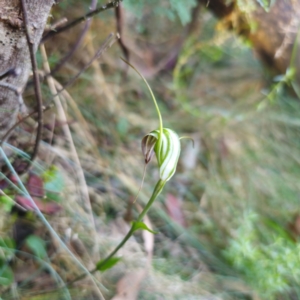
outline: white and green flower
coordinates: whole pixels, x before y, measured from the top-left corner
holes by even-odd
[[[164,181],[168,181],[175,173],[181,149],[180,144],[180,140],[177,134],[172,130],[167,128],[163,128],[161,135],[159,130],[155,130],[151,132],[143,138],[142,143],[142,151],[145,158],[145,162],[147,163],[152,159],[154,152],[156,155],[160,172],[160,179]]]
[[[181,149],[180,144],[180,139],[176,133],[173,130],[163,127],[163,123],[160,111],[156,100],[152,90],[148,83],[141,73],[132,65],[128,62],[121,58],[124,62],[134,69],[144,81],[149,91],[158,114],[159,122],[159,129],[152,131],[143,138],[142,143],[142,151],[145,159],[145,163],[148,164],[155,152],[157,159],[158,163],[160,172],[160,180],[166,183],[175,173]]]

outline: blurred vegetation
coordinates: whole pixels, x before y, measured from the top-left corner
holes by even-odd
[[[191,21],[191,11],[197,1],[124,1],[124,41],[130,50],[134,65],[146,76],[157,97],[164,119],[164,123],[183,135],[191,136],[195,142],[194,149],[188,141],[182,141],[183,151],[177,172],[149,214],[153,228],[160,233],[156,235],[152,264],[139,289],[139,299],[300,299],[299,279],[300,275],[299,237],[300,153],[300,101],[287,86],[284,77],[270,78],[257,60],[246,42],[222,30],[217,20],[204,9],[199,16],[194,34],[184,39],[182,47],[175,43],[184,36],[185,25]],[[74,171],[76,165],[60,123],[54,128],[51,142],[44,144],[43,151],[50,153],[36,163],[34,171],[44,178],[49,200],[58,202],[63,208],[59,214],[48,218],[69,246],[74,246],[68,232],[72,231],[84,246],[86,255],[81,258],[90,268],[126,235],[126,216],[137,212],[129,203],[138,191],[143,171],[143,159],[140,149],[140,142],[144,135],[157,127],[156,112],[140,79],[130,70],[125,78],[122,74],[126,68],[118,57],[123,54],[115,43],[99,61],[91,66],[68,91],[72,98],[63,103],[87,184],[96,226],[95,232],[89,215],[84,208],[84,202]],[[82,68],[109,33],[115,30],[115,20],[111,11],[95,18],[82,46],[55,77],[62,82]],[[116,293],[117,283],[127,271],[146,267],[142,234],[138,234],[122,251],[122,262],[99,277],[105,287],[102,291],[108,299]],[[52,265],[59,275],[50,274],[58,283],[61,277],[65,283],[79,273],[68,258],[52,250],[49,236],[38,230],[27,239],[27,247],[35,257]],[[29,261],[17,256],[17,267],[9,267],[6,260],[20,250],[12,251],[15,247],[11,239],[12,217],[6,213],[13,203],[5,196],[1,196],[1,250],[2,277],[0,283],[11,285],[13,274],[22,273]],[[76,40],[81,28],[65,34],[46,44],[51,68]],[[62,299],[61,293],[57,296],[33,298],[32,293],[49,288],[28,279],[19,288],[5,289],[5,299],[14,299],[14,293],[23,293],[25,299]],[[88,7],[89,1],[63,1],[55,8],[54,17],[79,15]],[[158,175],[153,163],[148,168],[143,189],[137,202],[142,205],[148,200]],[[175,47],[179,47],[175,68],[166,66],[155,73],[155,64]],[[70,291],[73,299],[100,299],[92,295],[93,287],[85,281],[85,289],[73,287]],[[177,208],[185,225],[168,210],[169,194],[177,199]],[[30,263],[33,281],[41,274],[43,268]],[[44,93],[49,93],[48,86],[44,84]],[[14,197],[10,190],[5,190],[9,196]],[[5,278],[11,278],[10,282],[4,283]],[[258,1],[267,6],[266,1]]]
[[[191,21],[191,13],[192,9],[197,5],[197,1],[195,0],[178,1],[174,0],[164,1],[154,0],[156,1],[151,1],[152,12],[154,13],[156,17],[166,17],[173,22],[177,16],[180,20],[182,25],[185,25]],[[148,1],[128,0],[130,1],[124,1],[124,6],[130,11],[134,13],[140,19],[142,19],[144,9],[146,11],[145,7]]]

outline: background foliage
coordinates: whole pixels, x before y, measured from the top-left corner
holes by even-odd
[[[151,1],[151,10],[154,12],[156,16],[161,18],[166,17],[174,22],[176,17],[178,17],[182,25],[185,25],[191,21],[191,14],[192,8],[196,7],[197,1],[195,0],[191,0],[181,1],[173,0],[165,1],[155,0]],[[143,14],[146,4],[150,4],[146,1],[130,0],[128,1],[124,1],[124,5],[128,10],[132,12],[140,19],[142,18]]]

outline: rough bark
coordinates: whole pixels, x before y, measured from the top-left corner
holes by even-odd
[[[18,68],[21,73],[17,76],[9,76],[1,80],[0,82],[9,84],[13,86],[19,91],[23,91],[30,75],[31,65],[29,53],[29,49],[27,44],[20,0],[0,0],[0,74],[11,68]],[[48,16],[54,0],[26,0],[27,9],[29,21],[29,30],[32,42],[36,51],[46,24]],[[21,105],[16,93],[5,87],[0,87],[0,140],[11,126],[15,124]]]
[[[300,49],[300,39],[296,40],[297,33],[300,28],[300,0],[276,0],[268,12],[261,7],[256,0],[252,1],[255,8],[250,11],[244,11],[237,5],[238,1],[218,0],[211,1],[205,0],[197,0],[207,7],[219,18],[223,19],[225,25],[250,41],[259,56],[268,67],[273,69],[277,73],[284,74],[290,65],[294,44],[297,43],[296,47]],[[297,70],[297,78],[300,83],[300,51],[296,52],[294,66]],[[244,2],[249,4],[249,1]]]

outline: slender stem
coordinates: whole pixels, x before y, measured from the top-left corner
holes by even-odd
[[[133,225],[127,234],[114,250],[99,264],[97,265],[97,269],[101,269],[102,266],[106,264],[106,262],[114,256],[118,251],[118,250],[122,248],[127,241],[132,235],[134,231],[134,228]]]
[[[122,60],[137,72],[140,77],[142,78],[146,85],[150,93],[154,103],[159,119],[159,130],[158,147],[159,153],[160,151],[162,142],[163,124],[162,118],[161,115],[156,99],[152,90],[148,83],[142,74],[131,64],[127,61],[121,57],[121,61]]]
[[[143,210],[140,214],[137,219],[137,222],[143,221],[142,220],[148,211],[155,200],[161,192],[162,191],[164,186],[166,183],[167,182],[160,179],[157,183],[155,187],[151,197]]]
[[[127,234],[119,244],[101,263],[102,264],[97,264],[97,266],[95,268],[90,271],[89,270],[90,274],[93,274],[100,268],[110,259],[114,256],[121,247],[123,247],[123,246],[132,235],[134,231],[133,225],[130,230]],[[86,277],[87,273],[83,273],[73,280],[67,283],[66,286],[69,286],[78,281]]]
[[[119,249],[121,249],[128,240],[133,234],[135,230],[135,228],[134,223],[133,223],[130,230],[129,231],[123,239],[113,251],[99,264],[98,263],[96,267],[90,271],[90,275],[94,273],[103,266],[117,253]],[[151,196],[151,197],[143,210],[139,215],[136,222],[141,222],[153,203],[161,192],[166,183],[167,182],[160,179],[157,183]],[[82,279],[86,276],[86,273],[83,273],[73,280],[66,284],[69,286],[78,281]]]
[[[161,192],[166,182],[160,179],[156,185],[150,199],[149,200],[145,207],[142,211],[138,217],[136,222],[141,222],[144,217],[157,197]],[[119,244],[110,254],[110,255],[105,258],[102,262],[102,263],[97,266],[99,270],[109,259],[110,259],[116,254],[119,249],[123,247],[123,246],[132,235],[135,230],[135,227],[133,223],[130,230],[127,234]]]

